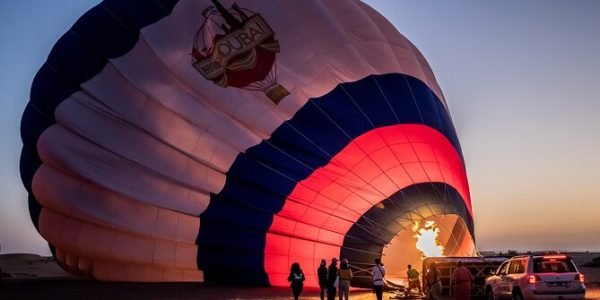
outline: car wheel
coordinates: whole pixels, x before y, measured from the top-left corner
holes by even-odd
[[[494,295],[491,289],[488,288],[486,292],[487,300],[494,300]]]
[[[512,299],[515,300],[524,300],[524,298],[520,291],[521,290],[514,290],[512,294]]]

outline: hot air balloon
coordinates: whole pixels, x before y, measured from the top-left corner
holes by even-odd
[[[370,278],[365,272],[378,257],[391,269],[407,257],[421,253],[411,241],[415,224],[436,221],[445,255],[473,255],[475,251],[472,207],[461,148],[443,95],[423,55],[381,15],[359,0],[328,1],[208,0],[154,1],[106,0],[82,16],[57,42],[33,81],[30,100],[22,116],[21,176],[29,195],[30,213],[34,224],[63,268],[82,277],[113,281],[199,281],[228,284],[285,286],[290,264],[299,262],[306,275],[306,286],[317,286],[316,271],[321,258],[348,258],[355,271],[354,286],[370,286]]]

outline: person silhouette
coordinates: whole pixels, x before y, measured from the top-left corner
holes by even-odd
[[[335,280],[336,282],[338,268],[337,267],[337,258],[331,258],[331,263],[328,268],[327,281],[327,296],[328,300],[335,300],[336,291],[337,287],[335,285]]]
[[[325,294],[327,290],[327,273],[328,271],[326,265],[326,260],[322,258],[319,268],[317,269],[318,281],[320,289],[320,300],[324,300]]]
[[[442,287],[441,282],[440,275],[435,262],[432,262],[429,266],[429,268],[427,272],[425,281],[427,286],[427,300],[435,300],[441,298],[441,291]]]
[[[454,299],[459,300],[471,300],[471,285],[473,278],[469,270],[463,265],[462,261],[458,261],[457,266],[452,275],[451,282],[451,288],[454,292]]]
[[[353,276],[352,271],[349,266],[348,260],[347,259],[343,259],[340,265],[340,269],[338,270],[339,284],[339,300],[343,299],[348,300],[349,294],[350,282]]]
[[[408,277],[409,285],[405,293],[407,295],[409,294],[412,289],[417,288],[419,294],[422,294],[421,284],[419,276],[419,272],[415,269],[409,264],[408,266],[407,264],[407,273]]]
[[[297,300],[303,289],[303,283],[305,279],[305,277],[300,267],[299,263],[295,262],[291,265],[290,273],[288,277],[288,280],[291,284],[291,288],[294,299]]]

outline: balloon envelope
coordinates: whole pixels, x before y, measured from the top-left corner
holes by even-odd
[[[452,216],[443,229],[447,255],[474,254],[472,208],[461,149],[443,96],[427,63],[417,49],[378,13],[360,1],[235,1],[154,1],[148,2],[107,0],[83,15],[56,44],[33,82],[30,101],[23,115],[21,173],[29,198],[32,220],[63,268],[81,276],[110,281],[197,281],[259,285],[287,285],[290,264],[299,262],[310,286],[317,286],[316,270],[322,258],[347,257],[357,274],[352,285],[370,285],[369,269],[397,234],[408,231],[415,222],[437,216]],[[196,47],[195,40],[211,12],[220,15],[210,31],[200,34],[208,46]],[[393,261],[398,254],[386,254],[383,260]],[[415,252],[414,245],[403,249]]]

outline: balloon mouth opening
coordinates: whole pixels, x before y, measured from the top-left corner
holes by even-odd
[[[472,236],[464,222],[457,214],[447,214],[445,215],[434,215],[414,222],[412,228],[408,228],[400,231],[396,235],[384,249],[382,262],[384,262],[386,269],[386,273],[385,280],[396,285],[408,286],[407,266],[410,265],[421,273],[425,258],[432,257],[461,256],[474,256],[476,251]]]

